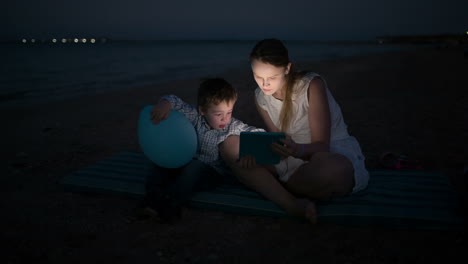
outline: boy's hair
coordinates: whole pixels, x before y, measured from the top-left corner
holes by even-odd
[[[209,79],[205,79],[200,85],[198,91],[198,105],[202,111],[206,111],[210,105],[216,105],[224,101],[227,103],[232,101],[236,101],[238,96],[237,91],[225,80],[221,78],[211,78]]]

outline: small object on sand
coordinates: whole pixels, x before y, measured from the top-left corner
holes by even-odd
[[[384,152],[380,157],[379,162],[382,167],[388,169],[423,169],[423,167],[418,160],[412,159],[405,155],[399,154],[400,155],[390,152]]]

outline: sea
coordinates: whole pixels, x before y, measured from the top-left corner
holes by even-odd
[[[131,41],[84,43],[54,43],[50,42],[32,43],[0,44],[0,106],[20,106],[45,103],[72,98],[112,92],[118,90],[135,88],[181,79],[218,76],[227,70],[238,69],[249,67],[248,56],[256,41],[193,41],[170,40],[166,41]],[[396,50],[407,49],[409,46],[354,43],[328,43],[309,41],[284,41],[289,51],[291,61],[317,61]]]

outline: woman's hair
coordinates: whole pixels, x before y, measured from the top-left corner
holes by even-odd
[[[204,111],[206,111],[210,105],[216,105],[224,101],[227,103],[232,101],[236,101],[238,96],[237,91],[225,80],[221,78],[212,78],[203,80],[199,87],[198,92],[198,96],[197,100],[198,102],[198,106]]]
[[[250,55],[250,61],[257,60],[278,67],[282,67],[286,68],[290,62],[287,48],[283,44],[279,39],[265,39],[258,42],[253,49]],[[302,74],[295,71],[292,63],[290,69],[286,77],[285,96],[279,118],[281,131],[286,132],[293,116],[292,101],[291,99],[295,82]]]

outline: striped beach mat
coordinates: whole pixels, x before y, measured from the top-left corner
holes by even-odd
[[[446,177],[439,172],[415,170],[411,171],[395,170],[371,170],[368,188],[353,195],[317,203],[318,221],[336,223],[346,225],[398,227],[424,229],[457,229],[464,227],[464,219],[459,209],[460,204]],[[69,191],[122,194],[126,196],[141,197],[145,192],[145,179],[152,169],[152,164],[141,152],[122,152],[78,170],[66,176],[60,182]],[[194,207],[221,210],[227,212],[243,214],[281,217],[287,215],[283,210],[270,201],[265,199],[257,193],[249,190],[240,185],[229,185],[225,184],[213,190],[196,193],[190,200],[189,205]]]

